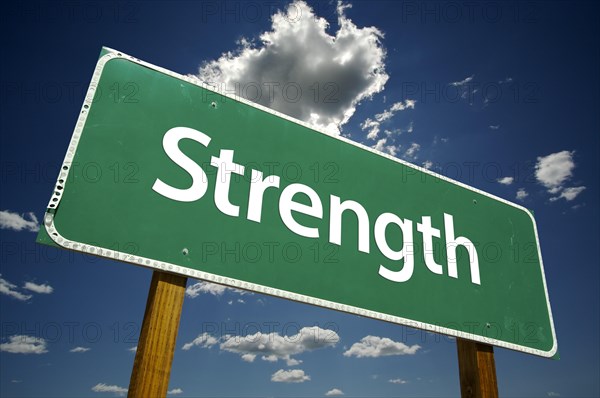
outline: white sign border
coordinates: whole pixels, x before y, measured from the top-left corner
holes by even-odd
[[[553,357],[558,350],[553,317],[549,299],[536,222],[531,213],[524,207],[449,178],[340,136],[332,135],[323,130],[266,107],[227,93],[221,92],[192,76],[185,76],[154,65],[110,48],[102,47],[106,54],[99,58],[93,75],[78,119],[51,198],[44,219],[44,225],[49,236],[58,245],[67,249],[130,263],[158,270],[195,278],[239,289],[247,290],[371,318],[437,333],[493,345],[547,358]],[[413,320],[299,294],[217,275],[143,257],[73,241],[61,236],[54,224],[54,212],[58,207],[68,179],[68,174],[90,109],[92,105],[98,84],[104,67],[109,61],[115,59],[124,59],[205,89],[308,128],[315,131],[430,175],[524,211],[531,218],[534,229],[553,341],[553,346],[550,351],[544,351],[520,345]]]

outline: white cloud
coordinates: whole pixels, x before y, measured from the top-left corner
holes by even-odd
[[[380,131],[381,123],[392,118],[398,111],[402,111],[406,109],[414,109],[416,102],[415,100],[408,99],[403,102],[401,101],[394,104],[389,108],[381,113],[375,115],[375,120],[367,118],[360,126],[363,131],[368,130],[367,139],[375,139],[377,138]],[[406,131],[412,134],[413,130],[413,124],[411,121]],[[386,130],[387,136],[391,135],[394,131]],[[401,133],[403,131],[397,130]]]
[[[292,366],[296,366],[302,363],[303,362],[302,360],[298,360],[293,358],[290,358],[286,360],[286,365],[291,367]]]
[[[381,113],[375,115],[375,120],[378,122],[382,122],[392,118],[398,111],[402,111],[406,109],[414,109],[416,102],[415,100],[408,99],[403,103],[402,101],[394,103],[390,108]]]
[[[216,296],[221,296],[228,291],[237,293],[243,295],[252,295],[252,293],[246,291],[228,287],[221,285],[203,281],[194,284],[187,287],[185,293],[187,297],[191,298],[195,298],[202,294],[210,294]]]
[[[427,160],[422,164],[424,168],[430,170],[433,166],[433,162],[432,162],[428,160]]]
[[[409,383],[405,380],[398,378],[396,379],[392,379],[388,380],[389,383],[396,384],[405,384]]]
[[[259,355],[261,360],[270,362],[285,361],[288,366],[294,366],[303,362],[293,358],[291,356],[318,349],[335,346],[339,340],[339,336],[335,331],[314,327],[303,327],[297,334],[290,336],[282,336],[275,332],[269,334],[259,333],[243,336],[226,335],[217,339],[207,333],[203,333],[191,342],[184,344],[182,350],[188,350],[195,346],[199,346],[203,348],[209,348],[220,342],[219,346],[221,350],[234,353],[239,355],[244,362],[253,362]]]
[[[401,342],[396,342],[391,339],[368,335],[352,345],[343,355],[349,357],[354,356],[359,358],[368,357],[376,357],[398,355],[414,355],[421,347],[418,345],[408,346]]]
[[[404,155],[409,158],[412,159],[416,159],[417,157],[417,153],[420,149],[421,145],[413,142],[410,146],[406,151]]]
[[[83,353],[91,350],[90,348],[84,347],[76,347],[72,349],[68,352],[75,353]]]
[[[343,391],[337,388],[334,388],[329,391],[325,393],[325,396],[340,396],[344,395]]]
[[[252,362],[255,360],[256,356],[255,354],[251,354],[247,353],[242,355],[241,354],[241,359],[246,362]]]
[[[575,199],[578,195],[586,189],[585,185],[578,187],[574,187],[564,188],[559,196],[550,198],[550,201],[555,201],[560,199],[563,198],[567,201],[571,201]]]
[[[220,345],[220,349],[226,351],[239,354],[243,360],[251,362],[259,354],[262,360],[274,362],[280,360],[286,361],[290,367],[300,362],[290,357],[291,356],[322,348],[333,347],[339,341],[339,337],[335,331],[314,327],[303,327],[296,335],[288,336],[282,336],[275,332],[268,334],[260,333],[244,336],[224,336]]]
[[[167,393],[167,395],[176,395],[184,393],[182,392],[184,391],[180,388],[174,388],[176,389],[169,390]]]
[[[517,192],[516,195],[516,199],[522,201],[529,196],[529,195],[524,188],[520,188]]]
[[[217,296],[221,296],[226,291],[227,287],[220,285],[207,282],[201,282],[188,286],[185,293],[187,297],[193,298],[197,298],[201,293],[209,294]]]
[[[572,175],[573,170],[575,166],[573,159],[574,152],[564,150],[560,152],[555,153],[542,157],[538,157],[535,168],[536,170],[535,174],[538,181],[540,183],[546,187],[549,193],[554,194],[558,193],[563,189],[563,185]]]
[[[104,383],[99,383],[90,389],[94,392],[106,392],[113,393],[117,395],[124,395],[128,390],[129,389],[114,385],[108,385]]]
[[[40,294],[48,294],[52,293],[54,289],[49,285],[45,284],[43,284],[39,285],[32,282],[26,282],[23,288],[34,292]]]
[[[489,128],[493,130],[498,130],[500,129],[500,125],[489,125]]]
[[[25,214],[21,215],[14,213],[9,210],[0,211],[0,229],[11,229],[17,231],[21,231],[23,230],[33,232],[39,232],[39,222],[37,218],[33,212],[29,212]],[[25,220],[25,216],[28,216],[29,220]]]
[[[136,353],[137,351],[137,346],[132,347],[128,348],[128,352],[129,351],[133,353]]]
[[[13,284],[2,278],[0,273],[0,293],[7,295],[21,301],[25,301],[29,300],[33,296],[24,294],[16,290],[17,286]]]
[[[449,84],[456,87],[458,87],[462,86],[472,81],[475,75],[474,74],[460,81],[452,82]]]
[[[300,369],[284,370],[280,369],[271,376],[271,381],[275,382],[294,383],[301,383],[310,380],[310,376],[306,375],[304,371]]]
[[[272,30],[260,34],[260,44],[254,45],[250,40],[242,40],[237,51],[224,53],[219,59],[204,64],[199,71],[199,79],[211,83],[266,106],[337,134],[341,125],[345,124],[354,113],[358,103],[382,91],[388,79],[385,69],[385,50],[379,41],[384,35],[375,27],[358,27],[344,15],[349,5],[338,4],[337,11],[339,30],[330,35],[327,30],[330,26],[324,18],[318,17],[304,1],[296,0],[288,6],[287,11],[279,11],[272,16]]]
[[[367,138],[370,139],[376,139],[379,133],[380,129],[380,123],[369,118],[367,118],[360,126],[363,131],[368,130]]]
[[[218,343],[218,339],[205,332],[201,334],[197,337],[191,342],[187,343],[182,346],[182,350],[190,350],[193,346],[198,346],[202,348],[209,348],[213,346]]]
[[[497,181],[501,184],[506,185],[510,185],[514,182],[514,178],[512,177],[506,176],[508,177],[503,177],[498,179]]]
[[[396,156],[400,147],[401,146],[387,145],[386,146],[387,140],[387,138],[383,138],[379,140],[378,140],[376,144],[372,146],[371,147],[376,150],[386,153],[390,154],[392,156]]]
[[[11,353],[20,354],[40,354],[47,353],[47,343],[45,339],[31,336],[23,335],[15,335],[9,337],[9,342],[0,344],[0,351]]]
[[[513,81],[513,78],[511,77],[507,77],[503,80],[498,81],[499,84],[504,84],[509,83]]]
[[[561,395],[559,393],[550,391],[550,392],[547,393],[547,396],[550,397],[560,397]]]

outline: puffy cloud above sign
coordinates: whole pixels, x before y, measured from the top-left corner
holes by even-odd
[[[331,35],[328,31],[329,24],[325,19],[318,16],[304,1],[296,0],[283,11],[279,11],[272,16],[272,30],[261,34],[259,45],[242,39],[236,51],[224,53],[219,59],[208,62],[201,66],[198,77],[205,82],[276,110],[338,135],[340,125],[345,124],[354,113],[359,102],[383,90],[388,77],[384,62],[386,53],[380,41],[384,34],[374,27],[357,27],[345,14],[345,9],[351,7],[338,2],[337,11],[339,29]]]

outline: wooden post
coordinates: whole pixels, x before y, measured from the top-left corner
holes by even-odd
[[[491,345],[483,344],[463,339],[457,338],[457,345],[461,394],[462,398],[498,398],[498,391],[493,348]]]
[[[186,277],[171,274],[158,271],[154,271],[149,292],[141,331],[136,353],[128,391],[128,398],[166,397],[171,367],[179,325],[187,280]]]

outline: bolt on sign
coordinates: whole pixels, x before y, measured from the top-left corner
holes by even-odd
[[[547,357],[555,355],[557,346],[535,221],[525,208],[338,136],[319,131],[302,122],[230,94],[220,93],[193,77],[180,75],[105,47],[100,56],[45,215],[39,242],[230,286]]]

